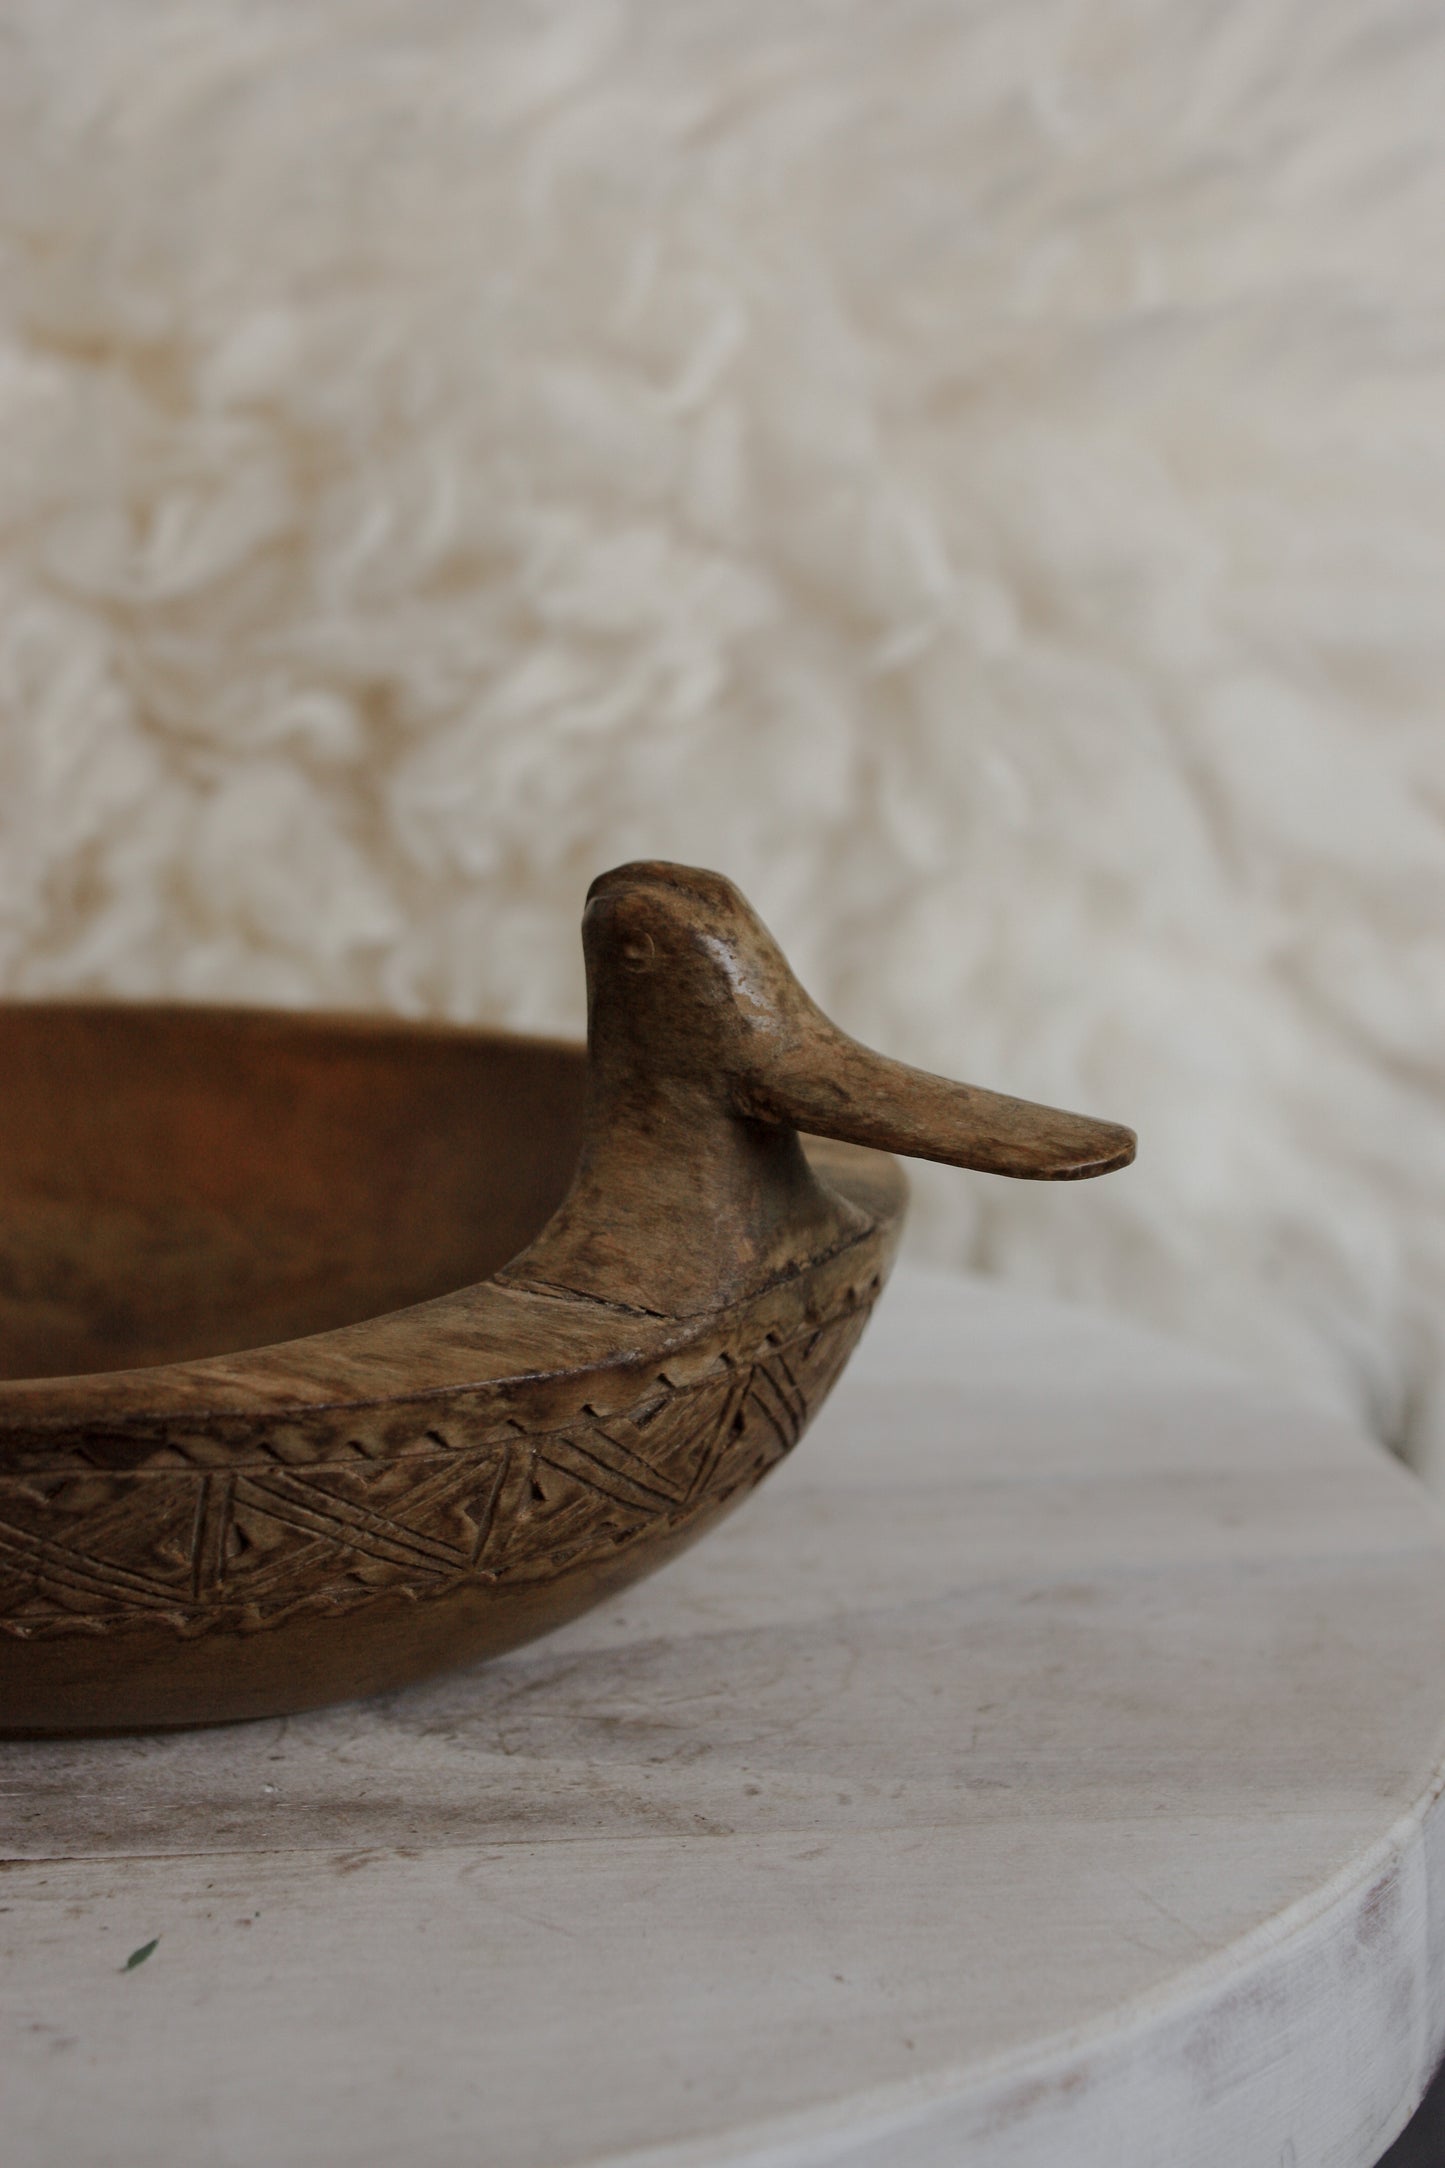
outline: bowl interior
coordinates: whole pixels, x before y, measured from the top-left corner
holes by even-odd
[[[562,1197],[579,1141],[585,1069],[580,1048],[403,1024],[216,1009],[34,1004],[0,1007],[0,1378],[64,1375],[220,1355],[358,1321],[483,1279],[525,1244]]]

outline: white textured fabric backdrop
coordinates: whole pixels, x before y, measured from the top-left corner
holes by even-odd
[[[840,0],[664,0],[527,7],[410,0],[2,0],[0,50],[0,989],[357,1004],[571,1031],[580,1023],[577,911],[590,873],[637,853],[717,865],[744,885],[822,1001],[854,1032],[923,1065],[1135,1121],[1142,1157],[1130,1175],[1059,1192],[930,1171],[918,1179],[914,1239],[924,1252],[1149,1316],[1343,1403],[1445,1477],[1445,12],[1424,0]]]

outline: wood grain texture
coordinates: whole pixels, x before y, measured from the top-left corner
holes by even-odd
[[[7,2168],[158,2168],[285,2159],[289,2168],[460,2168],[945,2168],[1371,2168],[1412,2107],[1445,2040],[1445,1832],[1440,1803],[1445,1698],[1445,1557],[1437,1514],[1407,1474],[1349,1431],[1150,1336],[998,1291],[905,1272],[803,1454],[705,1545],[532,1649],[363,1705],[223,1731],[0,1748],[0,2014],[5,2042]]]
[[[0,1731],[34,1732],[226,1721],[384,1689],[446,1661],[503,1649],[560,1623],[694,1538],[790,1452],[846,1360],[890,1267],[906,1196],[898,1169],[862,1147],[890,1144],[1005,1173],[1057,1179],[1108,1171],[1133,1156],[1131,1132],[906,1070],[847,1039],[813,1005],[741,895],[717,874],[647,861],[594,881],[582,921],[589,990],[587,1066],[565,1048],[404,1027],[192,1011],[16,1010],[0,1023],[9,1051],[0,1170],[0,1322],[13,1326],[10,1365],[43,1373],[0,1379]],[[800,1127],[834,1141],[805,1152]]]
[[[825,1259],[703,1319],[634,1317],[495,1282],[427,1306],[424,1348],[409,1315],[263,1355],[162,1373],[12,1390],[0,1483],[0,1728],[22,1731],[232,1719],[393,1686],[440,1663],[505,1648],[552,1627],[667,1556],[730,1508],[794,1446],[857,1341],[892,1257],[901,1189],[888,1162],[849,1169],[833,1149],[834,1194],[858,1215],[853,1239]],[[78,1426],[74,1408],[94,1394],[95,1421]]]

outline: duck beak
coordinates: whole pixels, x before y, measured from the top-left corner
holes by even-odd
[[[785,1046],[770,1046],[739,1090],[741,1110],[822,1137],[966,1168],[1032,1180],[1075,1180],[1098,1176],[1131,1164],[1135,1156],[1136,1134],[1126,1127],[941,1078],[883,1057],[848,1037],[817,1011],[805,1030]]]

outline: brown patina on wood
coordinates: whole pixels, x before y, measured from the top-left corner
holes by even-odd
[[[1133,1158],[1131,1131],[933,1077],[877,1056],[836,1029],[797,984],[771,937],[730,882],[699,869],[640,862],[594,882],[584,918],[590,1050],[424,1026],[199,1009],[25,1005],[0,1010],[0,1730],[37,1732],[201,1722],[283,1712],[394,1686],[443,1662],[500,1651],[562,1622],[689,1542],[790,1450],[846,1361],[889,1269],[907,1195],[892,1151],[1018,1176],[1065,1180],[1110,1171]]]

